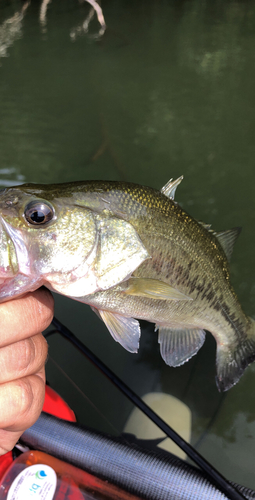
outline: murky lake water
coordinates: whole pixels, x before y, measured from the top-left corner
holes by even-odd
[[[24,182],[57,182],[87,179],[122,179],[161,188],[169,179],[184,175],[184,181],[178,189],[176,198],[191,215],[212,225],[216,231],[242,225],[243,230],[235,249],[231,265],[233,284],[246,313],[255,317],[255,270],[254,255],[255,109],[255,3],[248,1],[213,2],[198,0],[182,1],[132,0],[102,0],[102,7],[108,28],[100,39],[96,17],[92,21],[86,34],[83,24],[90,11],[90,5],[73,0],[51,1],[44,16],[40,1],[25,2],[1,0],[0,12],[0,186]],[[88,307],[62,297],[56,297],[56,316],[71,329],[112,369],[140,395],[155,391],[165,392],[177,397],[189,407],[192,413],[192,444],[228,478],[255,489],[254,463],[255,455],[255,404],[254,395],[255,365],[250,366],[239,383],[224,396],[218,393],[215,384],[215,342],[208,333],[205,345],[194,359],[180,368],[170,369],[161,360],[156,336],[151,325],[144,323],[139,355],[131,355],[114,342],[104,326]],[[121,432],[133,406],[94,368],[60,337],[54,336],[49,339],[51,358],[47,366],[47,375],[51,385],[65,397],[81,422],[108,432]],[[57,367],[56,362],[84,393],[79,392]]]

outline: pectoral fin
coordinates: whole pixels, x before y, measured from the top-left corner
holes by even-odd
[[[128,287],[124,292],[129,295],[140,296],[146,297],[151,299],[166,300],[192,300],[191,298],[183,294],[176,289],[172,287],[166,283],[159,280],[146,278],[135,278],[133,277],[128,280]]]
[[[119,342],[124,348],[130,352],[134,353],[138,351],[139,346],[140,332],[140,326],[138,321],[133,318],[128,318],[121,315],[117,314],[107,311],[98,309],[97,312],[105,324],[115,341]]]
[[[174,367],[179,366],[183,364],[196,354],[203,344],[205,339],[205,334],[204,330],[198,329],[174,329],[162,327],[159,327],[159,335],[158,340],[160,344],[160,349],[161,355],[167,365]]]

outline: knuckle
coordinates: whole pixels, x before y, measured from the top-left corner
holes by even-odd
[[[52,321],[54,308],[54,300],[52,295],[47,289],[39,289],[34,292],[30,292],[22,297],[14,299],[0,305],[0,321],[1,325],[0,336],[0,347],[6,346],[28,337],[38,334],[46,329]]]
[[[51,322],[53,317],[54,305],[54,300],[50,292],[43,289],[39,289],[34,292],[30,293],[23,297],[25,304],[23,320],[26,325],[29,325],[29,330],[35,334],[40,332],[44,330],[49,326]]]
[[[34,423],[40,414],[43,402],[43,397],[45,384],[42,378],[35,376],[32,376],[17,380],[15,386],[15,399],[13,407],[13,410],[15,406],[14,416],[15,414],[15,428],[19,427],[24,429],[27,428]]]
[[[33,392],[31,382],[29,378],[24,378],[16,381],[16,394],[15,403],[17,410],[17,418],[21,418],[25,415],[27,415],[32,405],[33,401]]]
[[[42,331],[46,329],[50,324],[53,318],[54,310],[54,299],[52,295],[49,291],[40,289],[36,291],[33,295],[33,307],[31,312],[33,319],[37,325],[37,330]]]
[[[39,334],[32,337],[23,340],[17,343],[16,350],[12,349],[13,355],[13,363],[12,363],[15,368],[15,370],[19,377],[24,376],[28,373],[35,373],[45,364],[47,356],[48,349],[47,342],[41,334]]]
[[[33,343],[33,347],[31,347],[31,356],[30,360],[36,363],[35,367],[37,372],[45,363],[47,358],[48,350],[48,344],[46,340],[41,333],[35,336],[34,336],[29,339],[32,346]]]
[[[42,376],[31,375],[0,386],[0,447],[2,443],[1,436],[1,431],[14,432],[22,432],[33,424],[39,416],[43,405],[45,389],[45,384]]]
[[[17,347],[18,347],[16,355],[14,355],[15,360],[13,361],[16,363],[16,367],[17,373],[18,371],[20,375],[24,372],[28,371],[29,367],[34,364],[34,362],[36,355],[36,347],[33,338],[29,338],[19,342]]]
[[[33,391],[31,383],[29,377],[21,379],[18,379],[13,382],[5,384],[1,389],[1,400],[5,400],[5,406],[1,408],[0,417],[0,425],[2,429],[9,429],[18,425],[25,420],[33,403]]]

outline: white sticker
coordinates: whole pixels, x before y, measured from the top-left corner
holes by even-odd
[[[26,468],[17,476],[11,485],[7,495],[7,500],[28,500],[33,498],[36,500],[52,500],[56,489],[57,481],[57,477],[55,471],[47,465],[41,464],[37,464]]]

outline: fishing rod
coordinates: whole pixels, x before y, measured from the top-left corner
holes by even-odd
[[[152,421],[189,456],[189,458],[201,468],[208,476],[213,483],[215,485],[231,500],[245,500],[246,497],[240,492],[216,469],[198,452],[187,442],[170,426],[156,413],[131,389],[113,372],[63,324],[58,319],[54,317],[52,323],[56,330],[79,350],[88,359],[137,407]]]

